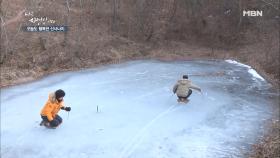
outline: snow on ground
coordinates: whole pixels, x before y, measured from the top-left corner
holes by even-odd
[[[1,89],[1,158],[59,158],[63,157],[72,158],[167,158],[197,158],[242,157],[250,148],[251,144],[256,142],[263,131],[264,122],[272,117],[274,100],[279,96],[265,80],[258,81],[248,73],[248,68],[223,61],[197,61],[175,62],[143,61],[135,61],[126,63],[76,72],[71,72],[56,74],[32,83]],[[66,90],[65,104],[72,107],[72,112],[59,111],[64,121],[58,129],[48,129],[39,126],[40,118],[39,114],[48,97],[48,93],[60,88]],[[187,105],[177,103],[176,98],[171,91],[173,85],[182,74],[189,74],[191,80],[203,89],[203,94],[194,91]],[[220,73],[224,75],[208,75]]]
[[[245,64],[238,62],[234,60],[229,59],[224,61],[226,61],[226,62],[234,64],[240,66],[245,67],[249,69],[252,67]]]
[[[264,81],[265,79],[260,75],[256,72],[257,71],[252,68],[250,68],[252,67],[242,63],[240,63],[236,61],[232,60],[228,59],[230,60],[226,60],[226,62],[234,64],[240,66],[248,68],[248,72],[253,76],[253,79],[257,79],[256,78],[261,80]]]
[[[264,81],[265,79],[261,76],[253,69],[252,68],[247,71],[254,77],[260,79]]]

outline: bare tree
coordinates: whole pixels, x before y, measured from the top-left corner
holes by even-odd
[[[1,27],[0,34],[1,32],[0,39],[1,39],[0,46],[1,55],[0,58],[0,63],[3,63],[8,54],[9,50],[9,42],[8,35],[6,29],[4,25],[4,22],[2,14],[0,15],[1,21]],[[6,40],[5,39],[5,43],[4,41],[2,46],[2,41],[4,35]],[[3,47],[5,47],[5,51],[3,53],[2,49],[3,51]]]
[[[81,43],[81,39],[82,29],[83,24],[82,26],[82,21],[83,7],[82,0],[79,0],[79,4],[81,12],[80,15],[79,27],[81,27],[77,30],[79,30],[78,37],[78,44],[80,47]]]
[[[118,25],[118,20],[117,20],[119,15],[118,14],[118,10],[120,6],[120,0],[112,0],[113,3],[112,8],[112,13],[113,11],[112,16],[112,23],[111,28],[112,26],[111,30],[114,32],[117,32],[118,28],[117,29]]]
[[[239,16],[238,29],[239,29],[242,23],[242,19],[243,15],[242,10],[243,12],[242,4],[242,0],[239,0],[239,4],[238,2],[239,6]]]
[[[95,10],[97,6],[98,0],[91,0],[91,1],[93,5],[93,9]]]
[[[68,23],[69,25],[69,21],[70,7],[69,0],[64,0],[66,1],[66,5],[67,13],[65,20],[65,25],[67,26],[67,30],[69,28]],[[64,41],[62,45],[65,47],[66,47],[68,38],[68,30],[64,32]]]
[[[177,0],[173,0],[173,3],[171,11],[170,10],[171,14],[169,20],[170,21],[172,21],[177,11],[177,2],[178,4]]]

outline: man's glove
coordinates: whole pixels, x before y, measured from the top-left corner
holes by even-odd
[[[71,111],[71,107],[65,107],[65,111],[69,111],[67,112]]]
[[[67,111],[71,111],[71,107],[61,107],[61,109]]]

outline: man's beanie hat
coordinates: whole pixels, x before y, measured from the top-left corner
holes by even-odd
[[[183,79],[188,79],[188,75],[183,75]]]
[[[60,89],[55,92],[56,99],[58,99],[65,96],[65,92],[62,90]]]

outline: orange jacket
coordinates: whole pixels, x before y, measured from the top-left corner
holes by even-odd
[[[41,115],[43,116],[47,116],[48,120],[51,121],[52,121],[57,114],[61,108],[62,107],[64,107],[63,101],[59,103],[56,99],[55,97],[55,93],[50,93],[49,96],[49,98],[47,102],[41,111]]]

